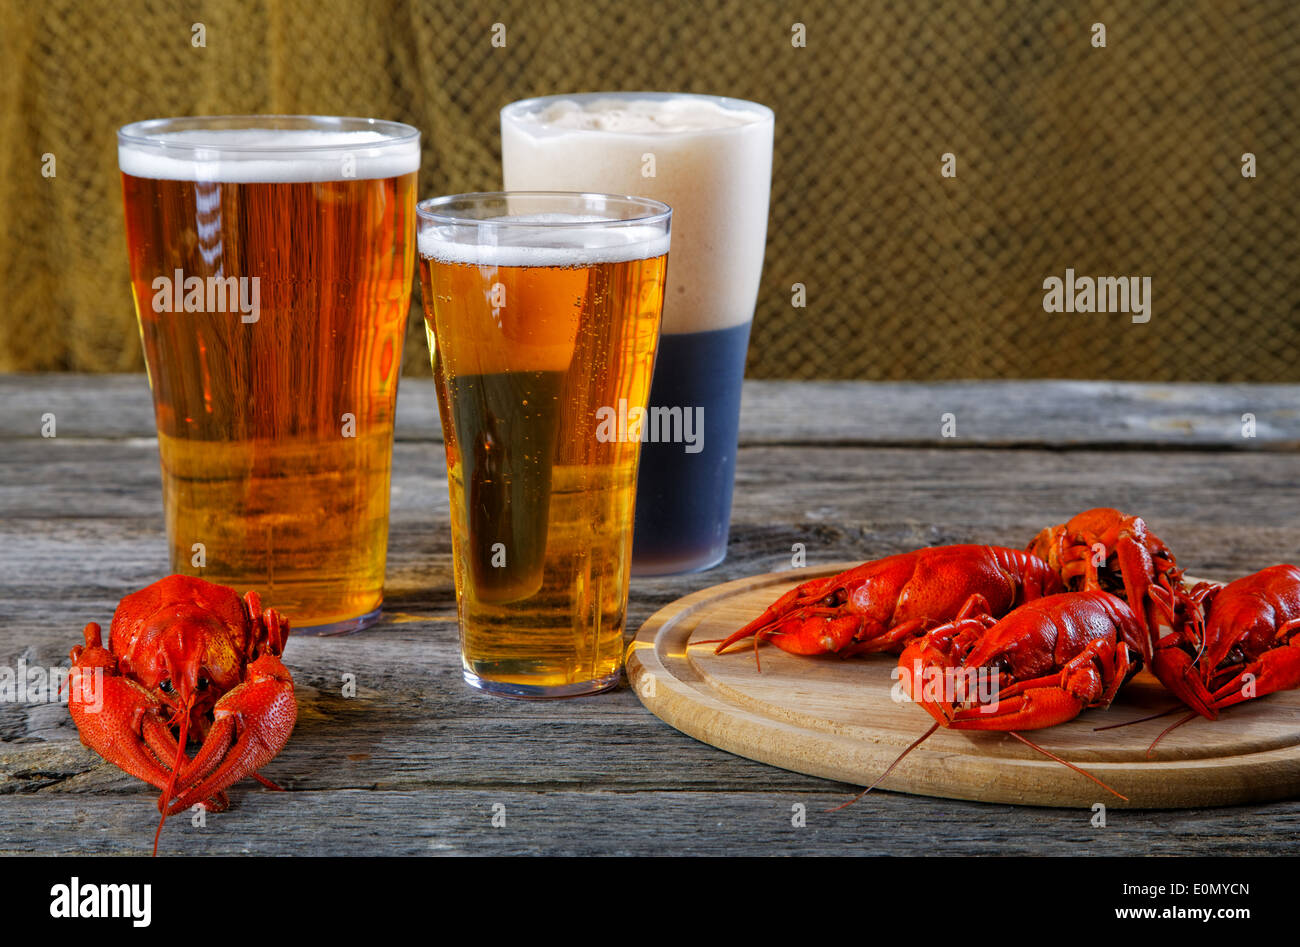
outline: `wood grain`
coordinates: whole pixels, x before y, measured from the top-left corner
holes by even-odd
[[[742,444],[817,443],[961,447],[1083,447],[1293,451],[1300,448],[1300,413],[1295,386],[1271,384],[1165,384],[1081,381],[879,382],[746,381],[742,400],[741,437]],[[44,414],[54,414],[59,436],[100,438],[153,437],[155,432],[149,389],[144,375],[0,374],[0,437],[39,437]],[[402,378],[396,420],[398,440],[441,440],[441,432],[432,379]],[[954,437],[943,437],[943,417],[954,415]],[[1254,418],[1253,436],[1243,436],[1243,417]]]
[[[180,820],[163,833],[164,852],[303,854],[527,853],[720,854],[868,853],[1235,854],[1289,851],[1300,839],[1300,801],[1176,811],[1111,810],[1105,829],[1091,825],[1089,812],[931,799],[882,791],[834,818],[821,811],[851,799],[851,786],[752,762],[686,737],[645,710],[628,686],[598,697],[543,704],[492,699],[467,689],[459,676],[444,462],[428,383],[405,379],[400,392],[384,623],[346,639],[291,638],[286,653],[303,706],[299,729],[267,772],[290,791],[273,795],[251,783],[233,789],[234,807],[199,830]],[[1053,382],[990,386],[748,383],[728,560],[709,573],[632,581],[628,630],[671,601],[718,583],[789,567],[793,545],[802,544],[810,568],[942,542],[1025,543],[1040,527],[1088,506],[1110,503],[1140,512],[1195,572],[1228,578],[1300,556],[1300,496],[1296,494],[1299,386],[1119,386]],[[0,666],[64,664],[86,621],[107,621],[119,597],[167,571],[153,414],[144,376],[0,376]],[[147,852],[153,829],[153,795],[80,744],[62,704],[0,702],[0,852]],[[1272,420],[1250,445],[1223,421],[1248,405]],[[941,440],[934,409],[955,395],[983,414],[957,409],[959,438]],[[496,800],[508,806],[507,829],[492,830],[489,811]],[[40,438],[40,413],[58,417],[58,437]],[[858,416],[866,404],[889,405],[870,425]],[[342,674],[356,674],[358,696],[341,696]],[[808,824],[792,826],[794,806],[803,806]]]

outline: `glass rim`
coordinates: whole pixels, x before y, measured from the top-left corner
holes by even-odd
[[[119,145],[188,152],[258,154],[270,157],[278,154],[291,155],[375,150],[417,142],[421,134],[414,126],[390,120],[349,116],[286,114],[225,114],[145,119],[125,124],[116,131]],[[385,136],[375,140],[287,146],[283,143],[265,142],[253,145],[230,145],[209,141],[201,142],[163,137],[173,132],[199,130],[232,131],[250,129],[277,131],[376,131]]]
[[[672,209],[667,203],[644,197],[582,191],[559,191],[520,190],[514,191],[471,192],[429,198],[416,203],[417,220],[445,226],[505,228],[514,227],[572,229],[586,229],[616,226],[641,226],[667,224],[671,221]],[[438,212],[438,208],[455,203],[474,205],[505,201],[510,198],[579,201],[608,203],[612,201],[643,209],[645,214],[628,217],[612,217],[594,220],[543,220],[539,221],[505,220],[498,218],[482,218]]]
[[[593,92],[551,94],[513,101],[502,107],[499,114],[502,120],[518,121],[520,114],[539,110],[552,103],[562,101],[588,102],[606,98],[623,99],[691,99],[709,102],[727,110],[757,113],[763,122],[775,124],[775,114],[772,108],[757,101],[704,93],[656,91],[597,91]],[[720,127],[674,130],[630,131],[563,127],[560,131],[578,133],[613,134],[659,139],[681,136],[691,136],[733,133],[747,128],[747,124]]]

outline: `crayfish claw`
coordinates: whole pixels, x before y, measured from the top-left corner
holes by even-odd
[[[177,796],[171,801],[160,799],[160,807],[166,804],[166,815],[175,815],[196,802],[212,796],[245,777],[252,776],[275,757],[287,742],[296,721],[296,705],[287,672],[277,658],[268,654],[256,660],[250,667],[251,679],[223,696],[214,709],[214,722],[200,750],[179,775]]]

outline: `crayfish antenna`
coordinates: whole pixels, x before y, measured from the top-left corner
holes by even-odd
[[[782,620],[784,615],[775,614],[770,607],[761,615],[722,641],[715,650],[716,655],[726,653],[726,649],[735,643],[752,636],[760,637],[767,631]]]
[[[1153,752],[1156,746],[1163,738],[1174,730],[1189,722],[1199,716],[1199,712],[1193,711],[1175,723],[1169,726],[1154,739],[1146,751],[1146,758],[1150,759]]]
[[[185,752],[192,700],[183,707],[184,715],[181,719],[177,747],[177,754],[167,786],[163,790],[160,802],[160,819],[156,830],[152,855],[156,858],[161,832],[165,822],[170,801],[174,794],[176,781],[182,764],[185,758]]]
[[[898,764],[908,754],[936,732],[940,725],[937,721],[925,733],[906,748],[875,781],[847,802],[839,806],[824,811],[828,813],[841,810],[855,803],[881,783]]]
[[[778,632],[768,632],[768,624],[752,635],[754,652],[757,672],[761,673],[761,661],[759,655],[759,645],[769,636]],[[724,650],[738,640],[737,634],[725,639],[709,639],[689,642],[693,644],[720,644],[715,650],[715,654],[721,655],[728,653]]]
[[[1122,800],[1129,802],[1127,797],[1115,790],[1099,779],[1081,768],[1055,755],[1024,737],[1016,731],[1006,731],[1012,736],[1026,745],[1055,761],[1064,765],[1087,778]]]
[[[1168,709],[1162,712],[1133,720],[1123,722],[1094,728],[1095,732],[1125,727],[1161,718],[1169,715],[1180,709],[1184,705],[1180,704],[1175,704]]]

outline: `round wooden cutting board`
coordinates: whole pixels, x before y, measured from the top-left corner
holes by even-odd
[[[676,729],[723,750],[794,771],[864,786],[873,782],[904,749],[928,729],[933,720],[919,705],[891,698],[897,658],[880,655],[852,658],[794,656],[771,646],[760,646],[761,673],[751,644],[717,656],[714,645],[691,642],[728,637],[797,583],[842,571],[856,562],[744,578],[697,592],[662,608],[642,626],[628,652],[628,679],[647,708]],[[1197,718],[1164,737],[1148,761],[1147,746],[1184,711],[1131,726],[1097,732],[1096,728],[1149,716],[1173,707],[1177,700],[1144,669],[1105,711],[1086,711],[1070,723],[1025,734],[1037,744],[1083,768],[1129,798],[1126,803],[1067,767],[1045,758],[1007,734],[939,730],[898,765],[879,788],[922,795],[1026,805],[1173,808],[1258,802],[1300,796],[1300,691],[1281,692],[1228,709],[1217,722]]]

